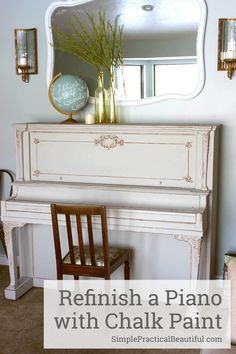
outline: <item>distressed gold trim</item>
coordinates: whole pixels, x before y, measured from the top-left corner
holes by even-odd
[[[39,170],[35,170],[33,173],[34,176],[37,177],[39,176],[40,172]]]
[[[96,145],[101,145],[101,147],[102,147],[109,150],[114,148],[118,146],[123,146],[124,144],[124,140],[120,139],[116,136],[110,135],[102,135],[104,136],[100,136],[97,140],[96,138],[94,142]]]
[[[192,142],[186,142],[185,146],[188,148],[192,148]]]
[[[193,180],[191,176],[190,175],[190,149],[191,149],[193,145],[191,141],[187,141],[185,145],[185,146],[188,150],[187,151],[187,175],[188,176],[184,177],[184,180],[189,183],[193,183]]]
[[[186,176],[184,179],[187,181],[185,182],[192,183],[193,183],[192,177],[190,176]]]
[[[4,238],[6,246],[8,246],[10,239],[10,238],[12,234],[12,230],[18,227],[19,227],[19,228],[24,226],[25,224],[26,223],[21,223],[7,222],[3,222]]]
[[[190,279],[192,279],[193,280],[198,278],[199,268],[200,261],[200,257],[202,242],[202,238],[198,238],[198,239],[188,236],[180,235],[174,235],[174,239],[178,240],[176,241],[180,241],[187,242],[190,246],[191,251],[190,258]],[[195,273],[195,277],[194,275]]]

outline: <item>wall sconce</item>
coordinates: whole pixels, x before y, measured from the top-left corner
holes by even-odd
[[[22,75],[22,80],[28,83],[30,74],[38,74],[37,57],[37,46],[36,31],[36,27],[31,29],[14,29],[15,37],[15,45],[16,67],[16,75]]]
[[[232,79],[233,72],[236,68],[236,18],[230,18],[226,19],[219,19],[218,42],[218,71],[227,70],[228,78]]]

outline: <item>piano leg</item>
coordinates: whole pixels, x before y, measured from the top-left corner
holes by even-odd
[[[189,236],[184,236],[176,235],[174,236],[176,240],[183,241],[189,243],[190,247],[191,247],[190,262],[190,279],[193,280],[197,280],[198,278],[199,273],[200,257],[201,250],[202,238],[197,238]]]
[[[5,290],[5,297],[8,299],[15,300],[21,296],[26,292],[33,286],[33,282],[32,278],[26,277],[22,277],[18,279],[17,272],[17,261],[16,246],[15,241],[13,235],[13,230],[17,227],[22,227],[25,225],[22,223],[12,223],[4,222],[3,224],[5,239],[6,246],[7,248],[10,279],[10,284]]]

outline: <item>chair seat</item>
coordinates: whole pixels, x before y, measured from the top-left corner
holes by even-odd
[[[110,247],[109,250],[109,255],[110,265],[114,262],[120,257],[127,252],[126,250],[115,248]],[[103,251],[102,247],[95,247],[95,260],[96,266],[100,267],[104,267],[104,260]],[[84,247],[85,261],[85,265],[87,266],[92,266],[89,248],[90,247]],[[80,265],[81,265],[81,260],[79,248],[78,246],[74,246],[75,262],[75,264]],[[71,261],[69,251],[64,258],[63,260],[63,264],[71,264]]]

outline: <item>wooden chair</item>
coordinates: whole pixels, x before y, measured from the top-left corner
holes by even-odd
[[[123,264],[124,264],[124,279],[128,280],[130,278],[129,255],[129,251],[127,250],[115,248],[110,248],[108,242],[108,238],[106,216],[106,210],[105,206],[81,206],[65,205],[51,204],[51,210],[52,222],[56,257],[57,271],[57,279],[63,279],[63,274],[73,275],[75,279],[79,279],[79,276],[101,277],[106,279],[110,279],[110,274]],[[62,236],[59,231],[58,217],[61,213],[66,223],[68,247],[69,251],[64,255],[62,255],[62,245],[61,247]],[[100,246],[95,244],[93,230],[95,221],[101,225],[101,230],[99,230],[101,240],[100,242]],[[78,246],[74,245],[74,242],[72,232],[72,215],[77,229]],[[87,230],[86,234],[82,226],[82,217],[86,222]],[[87,234],[88,245],[85,245],[85,238]]]

